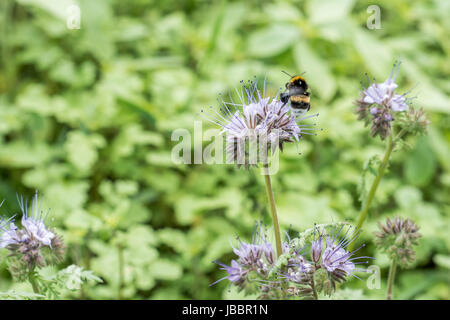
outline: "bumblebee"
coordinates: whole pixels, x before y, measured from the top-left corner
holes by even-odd
[[[291,110],[295,117],[298,117],[306,113],[310,108],[310,92],[307,91],[309,87],[304,77],[300,76],[292,76],[283,71],[286,74],[291,77],[290,81],[285,85],[287,92],[281,92],[280,99],[282,103],[286,104],[290,101]]]

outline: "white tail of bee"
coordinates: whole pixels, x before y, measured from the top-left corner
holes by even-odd
[[[305,109],[297,109],[291,108],[291,113],[293,114],[296,119],[304,115],[305,113],[306,115],[307,110]]]

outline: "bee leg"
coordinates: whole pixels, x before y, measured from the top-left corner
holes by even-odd
[[[281,93],[280,96],[280,101],[284,103],[283,106],[289,101],[289,93]]]

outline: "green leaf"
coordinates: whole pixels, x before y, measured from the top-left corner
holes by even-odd
[[[249,295],[247,294],[243,291],[239,291],[238,287],[236,286],[232,286],[224,290],[222,294],[222,298],[225,300],[256,300],[258,296],[258,294],[253,294]]]
[[[10,290],[6,292],[0,292],[0,300],[36,300],[45,298],[45,296],[43,295],[30,292],[21,292],[13,290]]]
[[[418,85],[413,90],[412,95],[417,97],[417,99],[413,100],[413,104],[423,108],[427,110],[439,112],[450,113],[450,98],[440,90],[432,80],[427,73],[418,68],[414,62],[408,59],[404,59],[403,67],[406,73],[410,78],[412,83]]]
[[[368,31],[364,31],[354,28],[353,41],[356,49],[364,61],[371,77],[375,77],[380,82],[382,82],[389,77],[390,71],[392,68],[393,64],[397,59],[386,45],[375,37]],[[361,71],[361,76],[360,80],[363,80],[364,71]]]
[[[65,225],[72,230],[76,229],[89,230],[89,229],[98,230],[101,226],[102,223],[100,219],[91,215],[84,211],[80,210],[75,210],[69,214],[65,221]]]
[[[316,95],[327,101],[332,98],[336,90],[336,82],[330,70],[327,62],[323,59],[311,48],[307,42],[302,40],[297,43],[294,48],[294,58],[299,73],[303,72],[307,72],[306,76],[309,84],[312,88],[311,94],[313,98]]]
[[[181,267],[177,264],[173,262],[166,259],[160,259],[153,263],[150,267],[149,273],[155,278],[157,279],[166,280],[175,280],[181,277],[182,275],[182,271]]]
[[[163,228],[165,229],[160,229],[157,231],[157,235],[159,239],[159,242],[169,246],[173,248],[178,252],[182,252],[188,249],[188,245],[185,233],[177,229],[167,228]]]
[[[433,259],[436,264],[442,267],[450,270],[450,255],[436,254]]]
[[[408,186],[404,186],[397,190],[394,195],[396,201],[399,206],[404,209],[409,209],[409,208],[417,206],[422,200],[422,194],[420,190],[414,187]]]
[[[353,6],[354,0],[343,0],[339,1],[331,0],[310,0],[307,7],[310,20],[311,22],[317,24],[326,24],[345,19],[347,18],[351,11]]]
[[[68,16],[67,10],[70,6],[79,3],[75,0],[18,0],[16,1],[23,5],[28,5],[37,7],[53,15],[63,21],[67,20],[67,14]]]
[[[248,41],[248,51],[250,55],[257,57],[269,57],[277,55],[285,51],[298,39],[299,33],[299,29],[291,25],[276,24],[257,31],[251,34]]]
[[[87,135],[81,132],[73,131],[68,136],[65,146],[68,156],[69,161],[81,172],[85,172],[89,171],[98,158],[98,154],[97,149],[103,147],[105,144],[104,138],[99,135]]]
[[[426,137],[421,137],[417,142],[415,148],[410,153],[406,160],[404,168],[404,174],[408,182],[413,185],[420,186],[425,186],[429,184],[434,175],[436,171],[436,159],[432,150]]]

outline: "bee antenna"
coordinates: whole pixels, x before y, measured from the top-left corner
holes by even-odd
[[[306,73],[306,71],[305,71],[300,74],[301,75],[302,75]]]
[[[285,71],[283,70],[281,71],[287,75],[292,78],[292,77],[294,77]]]

